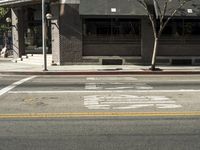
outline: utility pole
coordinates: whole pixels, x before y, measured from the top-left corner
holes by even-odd
[[[43,71],[48,71],[47,68],[47,61],[46,46],[46,14],[45,16],[46,11],[45,4],[45,0],[42,0],[42,36],[43,50],[44,64],[43,63],[44,67],[43,65]]]

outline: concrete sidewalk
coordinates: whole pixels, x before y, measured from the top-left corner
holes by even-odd
[[[15,63],[11,62],[12,58],[0,58],[0,74],[6,74],[33,75],[113,75],[144,74],[200,74],[200,66],[157,66],[162,70],[154,71],[149,70],[150,66],[134,65],[74,65],[54,66],[48,66],[48,71],[43,71],[43,66],[41,65],[37,65],[23,64]]]

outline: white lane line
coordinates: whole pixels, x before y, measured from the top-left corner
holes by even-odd
[[[107,102],[101,102],[101,104],[117,104],[115,103],[120,104],[133,104],[131,103],[136,104],[157,104],[157,103],[161,104],[165,103],[163,104],[167,103],[171,103],[169,104],[174,103],[176,102],[172,101],[144,101],[140,102],[142,101],[137,102],[133,101],[132,102],[128,102],[124,101],[126,102],[123,101],[119,102],[118,100],[117,102],[111,101],[113,102],[109,101]]]
[[[25,78],[16,82],[12,83],[12,84],[0,90],[0,96],[1,96],[6,93],[13,89],[17,86],[23,83],[36,77],[37,76],[30,76],[32,77]]]
[[[94,81],[96,79],[93,77],[88,77],[87,80],[91,80]]]
[[[189,89],[187,90],[80,90],[72,91],[74,90],[58,91],[10,91],[7,93],[16,94],[51,94],[68,93],[125,93],[123,92],[129,93],[133,93],[131,92],[136,93],[169,93],[186,92],[200,92],[200,90]]]
[[[144,87],[140,86],[142,87],[136,87],[136,89],[141,90],[148,90],[153,89],[153,87],[147,86],[142,86]]]

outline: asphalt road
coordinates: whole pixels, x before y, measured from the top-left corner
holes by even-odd
[[[3,150],[75,150],[200,150],[200,131],[199,124],[200,122],[199,117],[181,118],[183,117],[161,118],[154,118],[150,117],[146,118],[129,117],[107,118],[99,118],[91,117],[93,118],[53,119],[47,119],[43,120],[41,119],[29,120],[31,119],[0,120],[0,149]]]
[[[200,76],[197,75],[193,76],[157,76],[61,76],[12,76],[0,75],[0,150],[30,150],[56,150],[97,150],[188,150],[200,150]]]

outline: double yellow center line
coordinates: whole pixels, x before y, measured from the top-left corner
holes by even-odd
[[[184,117],[191,116],[200,116],[200,112],[71,112],[67,112],[65,113],[31,113],[13,114],[0,114],[0,119],[18,119],[22,118],[26,119],[37,118],[47,118],[45,119],[52,118],[63,118],[88,117],[167,117],[171,116],[173,117],[180,116]]]

